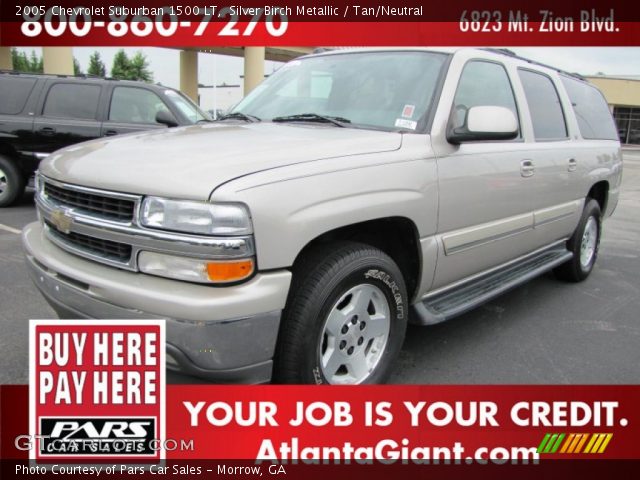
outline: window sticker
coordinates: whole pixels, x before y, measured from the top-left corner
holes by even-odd
[[[413,105],[405,105],[403,108],[402,113],[402,117],[405,118],[412,118],[414,114],[415,110],[415,106]]]
[[[410,120],[401,118],[397,118],[395,122],[395,126],[397,127],[404,128],[412,130],[415,130],[417,127],[417,122]]]

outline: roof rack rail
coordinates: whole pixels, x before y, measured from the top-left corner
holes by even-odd
[[[577,73],[573,73],[565,71],[556,67],[523,57],[518,55],[514,52],[508,49],[504,48],[494,48],[488,47],[486,48],[481,48],[481,50],[489,51],[490,52],[507,56],[521,60],[531,64],[543,67],[548,68],[562,74],[576,78],[583,81],[587,80],[581,75]]]
[[[96,79],[116,81],[120,80],[112,77],[101,76],[90,74],[81,74],[77,75],[69,74],[55,74],[36,72],[29,72],[19,71],[8,69],[0,69],[0,74],[19,75],[30,75],[50,77],[63,78],[73,78]]]

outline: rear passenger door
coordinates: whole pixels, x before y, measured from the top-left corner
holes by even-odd
[[[22,157],[28,160],[32,158],[33,151],[32,146],[33,114],[32,109],[34,105],[33,97],[37,95],[37,79],[27,76],[2,74],[0,78],[0,121],[0,144],[8,144]]]
[[[532,161],[535,181],[531,183],[536,246],[540,247],[569,236],[576,226],[582,207],[580,197],[573,187],[572,179],[577,173],[579,160],[576,149],[578,143],[570,138],[567,117],[560,94],[560,90],[551,76],[540,71],[523,68],[518,68],[518,77],[523,89],[527,111],[530,117],[533,137],[533,150]]]
[[[161,98],[152,91],[141,87],[115,86],[112,90],[105,121],[102,130],[102,136],[108,136],[152,129],[165,128],[167,127],[154,121],[159,110],[169,110]]]
[[[45,90],[42,106],[35,119],[33,132],[34,144],[33,150],[41,156],[52,152],[63,147],[99,137],[101,130],[101,123],[99,119],[99,108],[103,87],[97,83],[69,82],[54,80],[48,83]]]

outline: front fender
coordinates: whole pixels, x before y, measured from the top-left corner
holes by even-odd
[[[438,204],[436,163],[432,158],[425,157],[426,143],[421,143],[422,149],[410,151],[367,155],[322,161],[310,168],[297,166],[264,172],[251,179],[242,179],[226,184],[214,192],[211,201],[242,201],[250,207],[254,226],[258,265],[261,270],[290,267],[301,250],[312,240],[329,231],[356,223],[387,217],[404,217],[414,222],[421,238],[433,235],[436,229]]]

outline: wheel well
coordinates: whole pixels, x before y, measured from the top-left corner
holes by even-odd
[[[598,202],[603,215],[605,214],[607,203],[608,197],[609,185],[607,181],[600,181],[592,186],[590,190],[587,195],[588,198],[592,198]]]
[[[3,142],[0,141],[0,154],[5,156],[12,157],[16,155],[15,149],[14,149],[9,145],[7,143]]]
[[[319,245],[339,241],[355,241],[367,244],[380,249],[392,258],[401,270],[406,285],[409,298],[413,297],[418,286],[421,272],[421,255],[419,245],[419,237],[417,228],[412,221],[404,217],[387,217],[345,226],[325,233],[315,238],[304,247],[295,259],[294,266],[311,250]]]

